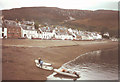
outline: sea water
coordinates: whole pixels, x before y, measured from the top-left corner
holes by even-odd
[[[81,77],[76,79],[79,80],[118,80],[118,49],[116,48],[111,48],[113,49],[102,50],[94,51],[83,54],[79,56],[73,60],[70,61],[62,65],[60,69],[65,68],[63,69],[68,69],[74,71],[76,71],[80,76]],[[58,75],[57,77],[57,75],[55,72],[46,78],[49,80],[72,80],[75,78],[70,78],[60,75],[60,76]]]

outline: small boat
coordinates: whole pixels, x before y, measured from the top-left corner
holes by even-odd
[[[42,69],[49,70],[53,70],[53,67],[47,66],[42,66],[42,67],[39,65],[40,66],[36,65],[38,67]]]
[[[39,60],[35,60],[36,66],[42,69],[49,70],[53,70],[52,64],[43,62],[42,68],[40,65],[38,61]]]
[[[52,64],[44,62],[43,61],[43,65],[52,66]],[[36,58],[35,63],[38,64],[39,64],[39,62]]]
[[[78,74],[74,74],[74,73],[67,71],[69,72],[62,72],[62,71],[58,69],[54,69],[55,72],[59,74],[68,76],[78,78],[80,76]]]

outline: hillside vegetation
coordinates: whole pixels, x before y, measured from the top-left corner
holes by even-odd
[[[15,19],[22,20],[34,20],[35,22],[39,22],[41,24],[54,25],[58,25],[67,26],[69,28],[73,28],[81,30],[96,31],[104,32],[108,32],[113,36],[119,35],[118,34],[118,11],[106,10],[95,10],[97,11],[83,10],[67,9],[62,9],[54,7],[25,7],[23,8],[19,8],[8,10],[3,10],[3,12],[2,12],[6,19],[11,20],[17,20]]]

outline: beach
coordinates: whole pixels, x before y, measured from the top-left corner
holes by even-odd
[[[19,39],[5,39],[3,40],[2,41],[2,79],[5,80],[46,80],[46,77],[53,73],[53,71],[47,71],[36,67],[34,61],[36,59],[39,57],[42,58],[43,61],[48,62],[52,64],[54,68],[58,68],[62,66],[65,63],[71,60],[72,60],[78,56],[85,53],[98,50],[103,50],[112,48],[116,47],[114,48],[118,47],[118,42],[113,42],[109,40],[101,41],[82,41],[58,40],[37,40]]]

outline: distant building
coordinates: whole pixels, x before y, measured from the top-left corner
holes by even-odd
[[[0,38],[20,38],[35,39],[43,39],[48,40],[48,39],[69,40],[95,40],[102,39],[102,35],[101,35],[97,32],[81,31],[76,29],[66,28],[68,27],[59,26],[59,25],[55,27],[51,26],[52,27],[47,26],[39,28],[37,29],[39,30],[36,30],[34,24],[35,24],[34,21],[20,21],[22,22],[9,20],[4,20],[2,16],[1,18],[0,31]],[[109,33],[106,33],[103,35],[109,37]],[[73,20],[72,16],[70,19]]]
[[[14,21],[10,20],[4,20],[4,24],[6,28],[7,26],[7,38],[17,38],[15,39],[20,38],[21,38],[21,29],[19,25],[17,25],[19,24]]]
[[[54,33],[48,32],[43,32],[38,34],[38,38],[43,39],[52,39],[54,35]]]
[[[73,40],[74,39],[72,35],[66,35],[63,34],[59,35],[55,35],[55,38],[61,40]]]
[[[35,22],[33,21],[21,21],[21,24],[32,26],[34,26]]]
[[[3,16],[0,16],[0,39],[5,38],[7,38],[7,29],[3,23],[3,19],[4,21]]]
[[[32,39],[33,38],[38,38],[38,33],[36,29],[35,31],[35,28],[33,26],[21,25],[21,37],[24,38]]]
[[[98,34],[94,35],[93,34],[93,39],[96,40],[101,40],[102,39],[102,35]]]
[[[3,28],[0,24],[0,38],[2,39],[3,38],[7,38],[7,28]]]
[[[48,27],[42,27],[44,28],[39,28],[38,34],[38,38],[43,39],[52,39],[55,34],[55,32],[52,28]]]
[[[109,33],[107,32],[103,34],[103,38],[105,38],[109,39],[110,37]]]
[[[72,29],[68,29],[64,27],[57,28],[56,26],[55,31],[55,39],[64,40],[73,40],[74,39],[73,35],[74,36],[72,33]]]
[[[10,38],[17,38],[15,39],[20,38],[21,38],[21,28],[19,27],[11,26],[7,26],[7,37]]]
[[[108,32],[107,32],[102,35],[109,37],[110,36]]]

